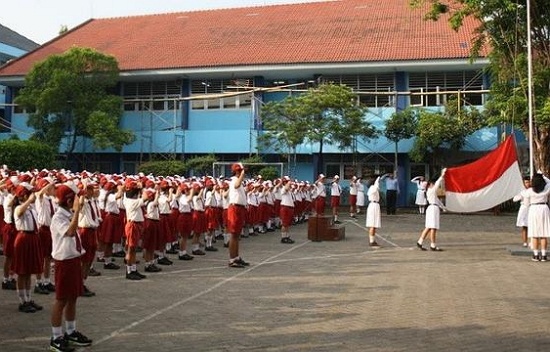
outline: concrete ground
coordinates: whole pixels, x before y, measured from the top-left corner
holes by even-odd
[[[512,256],[507,248],[520,244],[519,233],[515,226],[515,214],[477,214],[473,215],[443,214],[438,244],[444,252],[421,251],[415,248],[415,242],[424,223],[421,215],[399,212],[393,216],[383,215],[378,241],[383,247],[376,250],[368,248],[363,213],[356,222],[344,212],[341,218],[346,228],[346,240],[337,242],[311,242],[307,240],[307,223],[291,228],[296,244],[280,244],[278,232],[242,239],[241,255],[253,265],[245,269],[227,268],[227,252],[219,242],[215,245],[221,250],[187,262],[175,260],[173,265],[139,282],[125,280],[123,270],[109,271],[101,269],[103,276],[89,278],[88,286],[98,294],[91,298],[80,298],[78,302],[77,328],[94,340],[94,345],[81,351],[452,351],[542,351],[550,348],[550,296],[549,263],[532,262],[528,256]],[[0,351],[43,351],[48,349],[50,332],[50,307],[54,296],[35,295],[34,300],[46,307],[43,311],[32,314],[18,313],[16,291],[0,291]]]

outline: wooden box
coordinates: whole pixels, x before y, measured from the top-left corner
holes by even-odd
[[[312,241],[320,241],[324,238],[327,231],[331,224],[332,216],[324,216],[320,215],[316,216],[309,217],[308,222],[308,239]]]
[[[341,225],[333,225],[326,229],[324,236],[321,240],[328,241],[337,241],[344,240],[345,238],[345,226]]]

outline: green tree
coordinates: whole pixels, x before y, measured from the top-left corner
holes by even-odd
[[[165,160],[161,161],[151,161],[140,164],[137,170],[147,175],[152,174],[156,176],[164,176],[185,175],[187,171],[187,166],[183,161],[173,160]]]
[[[212,175],[212,171],[213,163],[218,161],[217,157],[212,154],[202,156],[197,156],[190,158],[185,161],[186,171],[193,174],[198,176],[207,175]]]
[[[387,139],[394,142],[395,146],[394,161],[394,170],[397,170],[398,164],[398,145],[399,141],[413,137],[417,130],[417,111],[411,108],[408,108],[392,114],[390,118],[386,120],[384,134]]]
[[[25,171],[35,169],[41,169],[46,168],[50,169],[56,167],[56,151],[50,146],[44,143],[27,140],[9,139],[0,142],[0,160],[11,169]]]
[[[131,131],[121,130],[119,124],[122,113],[122,98],[109,93],[118,82],[118,64],[114,57],[100,53],[92,49],[75,47],[60,55],[53,55],[35,65],[25,77],[25,85],[14,101],[33,112],[29,114],[28,125],[35,130],[32,139],[46,143],[58,149],[67,131],[71,134],[66,151],[69,157],[73,152],[78,137],[90,137],[96,148],[104,149],[110,147],[120,151],[124,145],[135,141],[135,136]]]
[[[315,174],[321,172],[323,163],[323,149],[325,144],[331,144],[336,145],[342,150],[353,146],[356,138],[361,137],[369,138],[374,136],[376,132],[373,126],[365,120],[366,108],[358,104],[356,94],[348,87],[344,85],[328,84],[322,84],[296,97],[291,97],[276,103],[269,114],[262,114],[262,118],[266,127],[265,135],[268,140],[271,138],[279,143],[287,143],[288,147],[295,148],[299,144],[305,142],[315,143],[319,145],[317,162],[315,166]]]
[[[412,159],[418,162],[422,161],[427,162],[431,165],[431,175],[435,174],[443,164],[445,160],[445,155],[447,151],[461,149],[464,145],[467,136],[486,126],[486,122],[482,115],[477,109],[460,106],[460,108],[456,99],[450,99],[445,107],[444,112],[432,112],[425,110],[419,110],[417,129],[415,134],[416,136],[412,150],[410,152]]]
[[[477,22],[472,49],[472,58],[476,57],[485,50],[490,52],[489,56],[490,62],[489,71],[491,82],[491,93],[485,112],[489,122],[493,124],[509,123],[522,130],[529,137],[528,103],[527,10],[526,1],[508,0],[459,0],[455,1],[441,0],[413,0],[412,4],[418,6],[426,3],[430,4],[430,9],[426,15],[428,19],[437,20],[445,13],[452,28],[456,30],[460,29],[467,19],[474,18]],[[534,119],[533,139],[535,168],[550,172],[550,30],[550,0],[531,0],[531,41],[533,76],[534,105],[532,110]]]

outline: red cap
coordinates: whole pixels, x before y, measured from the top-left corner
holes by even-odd
[[[244,169],[244,167],[242,163],[234,163],[231,168],[232,172],[236,172],[235,173],[239,172]]]
[[[68,200],[69,200],[75,197],[76,195],[73,189],[66,185],[61,185],[56,188],[56,197],[58,200],[59,204],[63,205],[67,204]]]
[[[20,198],[25,196],[26,195],[30,195],[32,192],[32,187],[26,187],[25,185],[19,184],[15,189],[15,196]]]

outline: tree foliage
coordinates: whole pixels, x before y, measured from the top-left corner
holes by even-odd
[[[75,47],[62,54],[50,56],[45,60],[34,65],[25,78],[25,84],[14,101],[33,113],[29,114],[28,125],[35,130],[32,139],[44,142],[59,149],[63,137],[69,132],[71,137],[67,153],[73,153],[77,137],[81,136],[91,138],[96,148],[104,149],[111,147],[119,152],[125,144],[133,142],[135,138],[132,132],[121,130],[118,125],[122,114],[122,99],[118,96],[109,93],[118,82],[118,63],[114,57],[100,53],[92,49]]]
[[[466,18],[473,17],[478,21],[472,49],[472,56],[476,57],[485,50],[490,50],[489,58],[490,62],[489,71],[491,82],[491,96],[487,104],[486,115],[489,121],[495,124],[504,122],[512,124],[523,131],[529,137],[528,108],[527,11],[526,0],[411,0],[412,5],[430,4],[430,9],[425,18],[437,20],[444,14],[448,17],[451,27],[457,30],[463,25]],[[535,162],[535,168],[550,172],[550,4],[550,0],[530,1],[531,11],[531,45],[532,55],[534,103],[533,109],[534,121],[533,138]]]
[[[262,109],[261,114],[264,130],[263,141],[276,148],[284,148],[295,153],[296,147],[303,143],[316,143],[319,147],[319,157],[316,172],[320,171],[322,164],[323,145],[327,144],[336,145],[342,150],[351,147],[357,137],[372,138],[376,133],[374,127],[364,119],[366,108],[358,104],[356,94],[348,87],[344,85],[328,84],[323,84],[297,96],[291,96],[281,101],[267,104]]]
[[[164,176],[185,175],[187,171],[187,165],[183,161],[175,160],[165,160],[161,161],[151,161],[140,164],[137,170],[147,175],[152,174],[156,176]]]
[[[416,132],[416,136],[412,150],[410,152],[412,159],[417,162],[429,162],[432,168],[432,172],[438,170],[442,164],[448,151],[461,149],[464,145],[466,137],[485,126],[486,123],[482,115],[477,109],[460,106],[460,109],[456,99],[450,99],[445,107],[444,112],[432,112],[425,110],[418,110],[418,122]]]
[[[56,151],[50,146],[44,143],[26,140],[9,139],[0,142],[0,159],[2,163],[7,165],[10,169],[23,171],[35,169],[41,169],[46,168],[51,169],[56,167]]]

